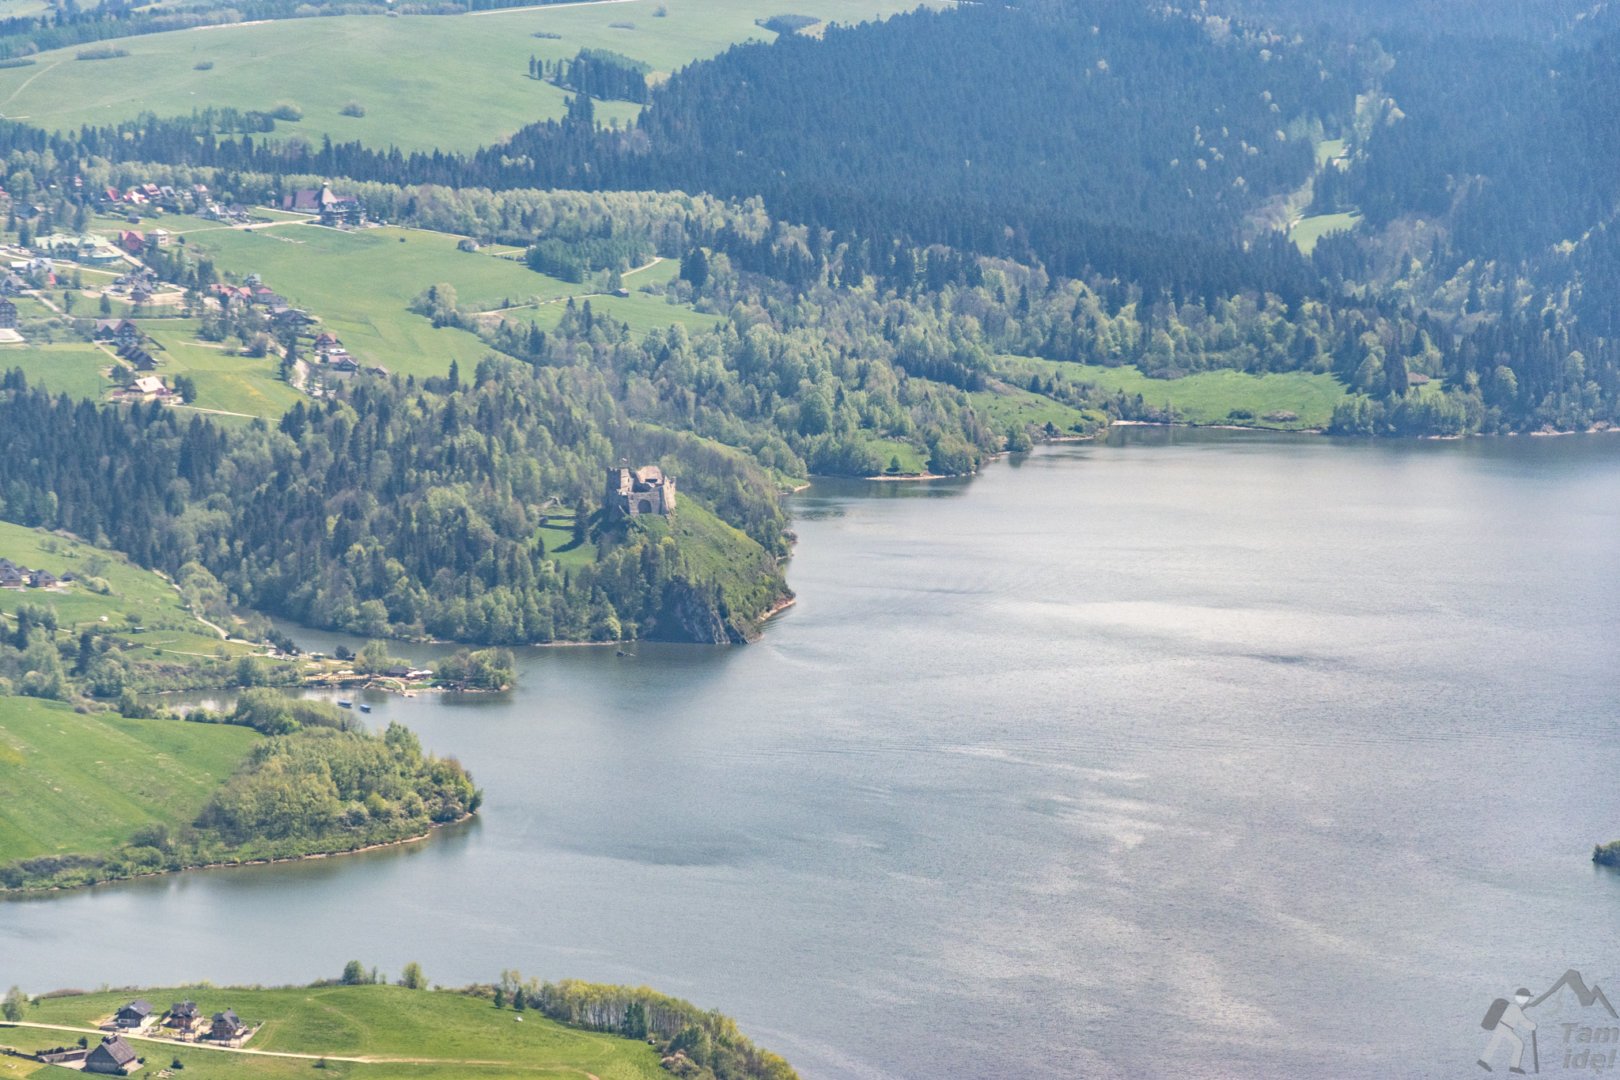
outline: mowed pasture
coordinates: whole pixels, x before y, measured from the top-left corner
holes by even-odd
[[[1169,405],[1179,422],[1201,425],[1237,423],[1283,429],[1323,428],[1330,422],[1334,408],[1347,396],[1344,387],[1330,375],[1298,372],[1253,374],[1227,369],[1205,371],[1173,379],[1150,378],[1134,366],[1111,367],[1050,361],[1021,357],[1001,357],[997,367],[1017,379],[1038,371],[1043,378],[1059,374],[1069,382],[1093,384],[1105,390],[1141,396],[1148,405],[1161,408]],[[1265,421],[1267,414],[1294,413],[1298,419],[1287,421]],[[1248,411],[1253,419],[1233,421],[1232,411]]]
[[[1323,237],[1336,232],[1353,230],[1362,218],[1357,212],[1341,212],[1304,217],[1294,224],[1289,233],[1290,238],[1304,255],[1310,255],[1316,245]]]
[[[177,590],[156,573],[136,566],[121,554],[71,538],[7,522],[0,522],[0,555],[31,569],[44,569],[58,577],[71,573],[78,580],[59,589],[0,590],[0,613],[13,616],[22,604],[43,605],[56,610],[60,641],[68,641],[85,629],[112,630],[127,640],[125,654],[136,659],[153,659],[165,651],[217,655],[222,650],[230,656],[251,650],[249,646],[220,639],[217,633],[186,610]],[[99,579],[107,584],[106,593],[94,591],[87,579]]]
[[[188,245],[213,256],[218,266],[239,276],[255,273],[292,304],[321,317],[321,329],[331,331],[361,360],[420,377],[446,374],[452,358],[467,369],[490,350],[473,334],[456,328],[434,328],[429,320],[408,310],[411,301],[427,287],[443,282],[455,287],[460,304],[482,310],[583,289],[531,271],[519,262],[457,250],[458,237],[441,233],[386,227],[347,232],[296,223],[255,230],[212,229],[186,233]]]
[[[515,258],[458,250],[459,236],[392,226],[348,231],[295,223],[251,230],[204,227],[182,230],[189,246],[214,258],[218,267],[239,277],[255,272],[289,302],[320,317],[320,328],[337,334],[352,353],[365,362],[419,377],[446,374],[452,358],[467,372],[491,350],[471,332],[452,327],[435,328],[427,318],[408,310],[412,300],[430,286],[446,282],[455,289],[459,306],[466,311],[495,312],[523,326],[532,321],[549,330],[561,319],[567,297],[590,298],[593,309],[627,322],[633,331],[642,332],[681,322],[694,329],[719,320],[638,291],[627,298],[594,295],[592,284],[566,282],[531,270]],[[627,289],[669,281],[679,267],[669,259],[623,275]],[[261,415],[279,415],[293,400],[262,386],[267,398],[255,403],[236,397],[243,410],[272,409]],[[236,371],[260,370],[275,378],[275,361],[220,360]],[[194,350],[175,349],[177,372],[202,359]],[[229,409],[224,396],[211,400],[200,377],[198,405]],[[162,333],[163,323],[154,321],[148,328]]]
[[[193,986],[139,991],[160,1008],[179,1000],[194,999],[205,1016],[231,1007],[248,1023],[264,1023],[249,1048],[286,1053],[386,1059],[368,1064],[329,1060],[324,1075],[386,1080],[396,1077],[471,1077],[594,1076],[604,1080],[652,1080],[669,1075],[659,1067],[657,1053],[645,1042],[568,1028],[531,1011],[521,1014],[494,1008],[489,1001],[450,992],[416,991],[390,986],[241,989]],[[260,1058],[198,1049],[180,1051],[187,1078],[309,1076],[314,1063],[309,1060]],[[131,991],[46,998],[28,1014],[28,1021],[88,1027],[131,999]],[[152,1061],[166,1063],[175,1051],[159,1043],[141,1042],[137,1046]]]
[[[76,398],[99,399],[112,385],[101,372],[111,365],[113,358],[90,342],[66,342],[0,346],[0,371],[19,369],[24,373],[30,386],[40,387],[54,394],[64,393]]]
[[[18,697],[0,697],[0,863],[44,855],[101,852],[128,841],[134,830],[149,824],[176,826],[190,822],[260,737],[250,729],[225,725],[192,724],[176,720],[131,720],[109,713],[78,714],[68,705]]]
[[[277,357],[254,358],[240,355],[239,342],[234,338],[222,343],[202,342],[195,337],[197,322],[193,320],[140,320],[140,327],[163,347],[155,354],[162,362],[157,373],[172,385],[176,375],[188,375],[196,384],[197,396],[192,405],[199,410],[272,418],[279,417],[302,397],[300,392],[280,378]]]
[[[268,110],[283,102],[297,104],[303,120],[278,124],[277,136],[361,142],[381,148],[467,150],[505,138],[526,124],[564,114],[566,91],[529,77],[530,56],[553,61],[571,57],[582,47],[609,49],[644,61],[663,74],[745,40],[773,37],[753,22],[783,10],[760,0],[626,0],[619,2],[445,16],[368,16],[318,17],[194,29],[117,40],[130,56],[79,62],[76,47],[38,54],[34,65],[0,70],[0,115],[56,131],[132,118],[144,112],[176,117],[209,106]],[[847,23],[886,15],[914,6],[892,0],[801,0],[792,11]],[[596,109],[601,122],[630,122],[640,107],[611,101]],[[350,102],[362,106],[364,116],[341,115]]]

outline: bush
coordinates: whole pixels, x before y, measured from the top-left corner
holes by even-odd
[[[342,106],[339,111],[342,116],[358,118],[366,115],[366,110],[361,104],[355,101],[349,101]]]
[[[33,65],[37,62],[32,58],[28,57],[11,57],[13,58],[0,59],[0,69],[6,69]]]
[[[303,110],[296,103],[284,102],[276,105],[270,112],[271,117],[277,120],[293,122],[300,121],[303,117]]]
[[[83,61],[109,59],[129,56],[128,49],[109,47],[98,47],[79,51],[75,55],[75,59]]]
[[[194,65],[194,70],[199,71],[207,71],[212,70],[215,62],[211,61],[201,61]]]

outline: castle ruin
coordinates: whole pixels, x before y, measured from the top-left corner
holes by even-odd
[[[646,466],[636,469],[621,465],[607,470],[607,480],[604,506],[631,517],[647,514],[670,516],[674,511],[676,499],[676,482],[674,477],[666,476],[658,466]]]

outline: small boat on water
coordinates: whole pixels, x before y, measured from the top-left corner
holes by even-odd
[[[352,702],[348,699],[340,699],[336,702],[340,708],[348,709],[352,707]]]
[[[359,711],[363,713],[371,713],[372,709],[371,705],[363,703],[359,705]]]

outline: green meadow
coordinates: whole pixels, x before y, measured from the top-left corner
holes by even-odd
[[[1289,233],[1290,237],[1303,254],[1309,255],[1322,237],[1335,232],[1353,230],[1361,219],[1361,214],[1354,212],[1343,212],[1304,217],[1294,224]]]
[[[563,115],[565,91],[527,75],[530,56],[554,61],[574,56],[581,47],[608,49],[645,61],[658,73],[668,73],[691,61],[716,54],[739,41],[772,37],[753,22],[783,10],[759,0],[630,0],[608,4],[497,11],[463,16],[323,17],[203,28],[120,39],[129,56],[93,62],[75,60],[76,47],[38,54],[34,65],[0,70],[0,115],[57,130],[132,118],[146,111],[172,117],[213,105],[258,110],[292,102],[303,110],[302,121],[278,124],[278,135],[420,149],[468,150],[508,136],[528,123]],[[857,22],[908,8],[896,0],[798,0],[791,10],[841,22]],[[596,108],[601,122],[629,123],[640,107],[609,101]],[[362,106],[365,115],[353,118],[339,112],[349,102]]]
[[[43,855],[98,853],[128,841],[133,831],[150,824],[173,826],[191,821],[260,736],[247,727],[193,724],[175,720],[131,720],[109,713],[78,714],[68,705],[20,697],[0,697],[0,864]]]
[[[458,236],[390,227],[348,231],[292,224],[254,231],[222,230],[186,234],[189,244],[214,256],[219,266],[241,275],[255,272],[288,301],[321,317],[321,329],[336,333],[355,356],[403,374],[443,375],[454,358],[467,368],[489,350],[474,334],[455,328],[434,328],[429,320],[408,311],[409,302],[429,286],[445,281],[455,287],[460,305],[484,309],[498,307],[505,299],[519,304],[535,296],[561,295],[575,288],[529,270],[519,262],[457,250]]]
[[[238,355],[239,346],[235,338],[223,343],[201,342],[195,337],[197,324],[194,320],[140,320],[141,329],[162,345],[162,351],[154,353],[162,363],[157,373],[172,385],[175,375],[185,375],[193,379],[197,388],[197,398],[192,404],[198,409],[272,418],[278,417],[303,396],[279,377],[276,357],[254,358]]]
[[[295,223],[250,231],[203,227],[190,228],[181,223],[188,245],[213,257],[219,267],[240,276],[255,272],[291,303],[321,317],[321,329],[332,331],[359,359],[419,377],[445,374],[452,358],[468,369],[490,350],[474,334],[454,327],[434,328],[429,320],[407,310],[411,301],[431,284],[450,283],[462,309],[493,312],[511,305],[501,316],[521,324],[533,321],[546,330],[556,325],[565,311],[564,297],[587,297],[593,286],[566,282],[533,271],[512,258],[457,249],[461,238],[450,234],[391,227],[343,231]],[[667,304],[661,296],[634,291],[626,298],[590,294],[593,309],[627,322],[638,333],[680,322],[694,328],[713,324],[719,317],[699,315],[688,307]],[[267,397],[256,403],[232,397],[243,409],[211,403],[199,378],[199,404],[240,412],[272,407],[276,416],[294,400],[262,386]],[[679,270],[675,261],[662,260],[623,276],[627,289],[666,282]],[[241,361],[259,365],[275,380],[273,361]],[[194,352],[178,351],[187,364],[200,361]],[[161,333],[164,323],[142,324]]]
[[[112,385],[101,373],[112,363],[112,357],[88,342],[54,342],[56,343],[0,346],[0,371],[18,369],[23,371],[31,386],[39,386],[53,393],[64,393],[77,398],[99,399]]]
[[[1330,375],[1295,372],[1256,375],[1228,369],[1201,372],[1175,379],[1152,379],[1133,366],[1111,367],[1059,362],[1020,357],[1001,357],[998,364],[1015,378],[1039,371],[1044,378],[1058,374],[1075,383],[1091,383],[1110,391],[1143,396],[1147,403],[1159,407],[1170,404],[1179,422],[1201,425],[1239,423],[1286,429],[1324,428],[1331,420],[1333,409],[1347,396],[1343,386]],[[1276,422],[1263,419],[1267,414],[1296,413],[1297,420]],[[1234,421],[1230,414],[1235,410],[1251,412],[1254,419]]]
[[[1061,433],[1083,432],[1104,424],[1106,418],[1099,413],[1083,411],[1012,385],[1000,384],[986,390],[969,394],[969,398],[975,409],[992,427],[1004,432],[1012,428],[1043,427],[1048,424]]]
[[[241,652],[246,647],[225,641],[186,610],[178,591],[156,573],[136,566],[118,553],[63,536],[7,522],[0,522],[0,556],[32,569],[43,569],[59,577],[70,572],[78,580],[57,590],[0,590],[0,613],[13,616],[21,604],[44,605],[56,610],[61,638],[75,637],[84,629],[111,629],[127,637],[126,655],[139,660],[161,659],[166,653],[216,655],[222,650],[229,655]],[[105,581],[107,593],[94,592],[87,579]]]
[[[138,991],[161,1008],[181,1000],[195,1000],[205,1015],[231,1007],[247,1022],[265,1024],[248,1045],[252,1048],[284,1053],[373,1059],[368,1064],[328,1060],[323,1071],[314,1074],[309,1059],[273,1059],[139,1041],[132,1044],[153,1063],[167,1065],[173,1056],[182,1058],[186,1080],[322,1075],[377,1080],[396,1078],[592,1076],[605,1080],[653,1080],[669,1076],[659,1066],[657,1053],[647,1043],[565,1027],[530,1011],[524,1014],[495,1009],[489,1001],[446,991],[416,991],[390,986],[334,986],[276,989],[223,989],[205,985]],[[46,998],[26,1016],[27,1021],[89,1027],[134,996],[135,990]],[[24,1032],[0,1028],[6,1041],[19,1042]],[[33,1040],[49,1042],[48,1032],[27,1032]]]

